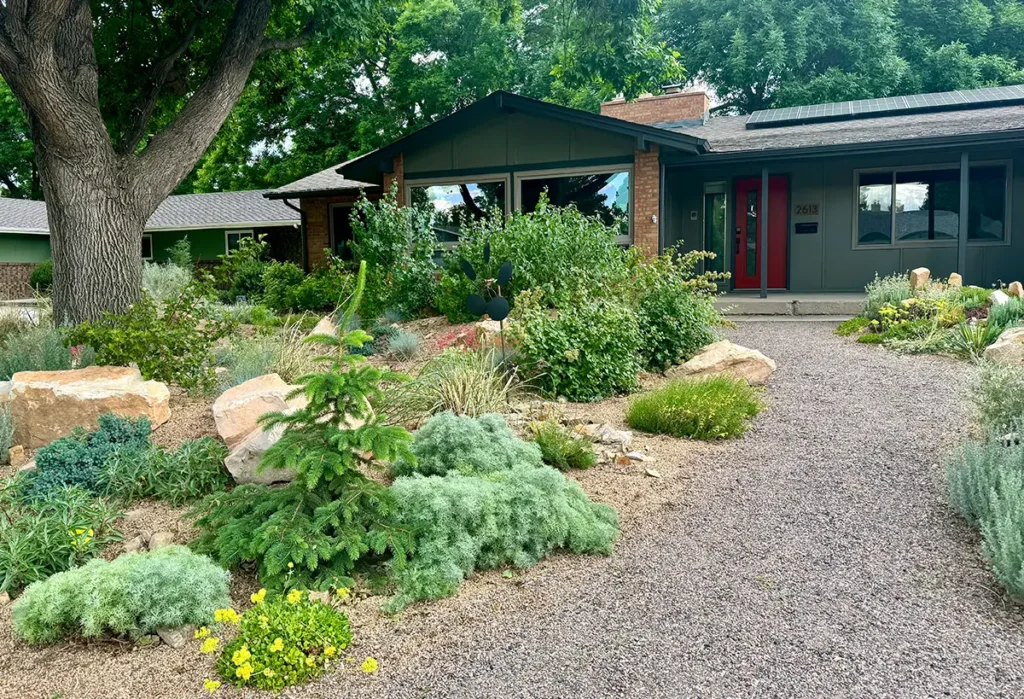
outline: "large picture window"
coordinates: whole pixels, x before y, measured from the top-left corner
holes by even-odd
[[[350,246],[354,236],[351,220],[352,208],[351,204],[331,204],[330,209],[330,247],[333,255],[341,259],[349,261],[353,260],[354,254]]]
[[[550,204],[561,207],[573,205],[584,215],[598,217],[607,225],[617,227],[619,242],[626,243],[631,242],[631,169],[619,169],[562,171],[525,173],[518,177],[518,206],[524,212],[533,212],[545,191]]]
[[[428,206],[432,212],[431,224],[440,247],[445,248],[455,247],[460,238],[460,228],[467,222],[481,219],[498,211],[502,214],[507,213],[507,178],[488,181],[456,181],[410,182],[407,186],[408,201],[413,204]]]
[[[927,167],[857,173],[857,209],[855,239],[856,245],[865,247],[955,242],[959,236],[960,218],[960,171],[958,167]],[[1002,242],[1006,241],[1008,165],[1000,163],[970,166],[968,242]]]

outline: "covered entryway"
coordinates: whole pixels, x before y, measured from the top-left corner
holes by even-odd
[[[766,212],[763,203],[765,183],[762,178],[748,178],[735,180],[735,234],[733,243],[734,259],[733,277],[735,289],[759,289],[763,287],[762,276],[767,273],[767,289],[786,289],[787,282],[788,179],[782,176],[772,176],[767,181],[768,208]],[[763,230],[763,217],[767,217],[767,231]]]

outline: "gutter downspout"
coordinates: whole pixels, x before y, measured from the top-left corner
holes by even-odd
[[[282,202],[291,209],[300,214],[300,238],[302,250],[302,268],[305,273],[309,272],[307,240],[307,228],[306,213],[301,207],[293,205],[288,199],[281,199]]]

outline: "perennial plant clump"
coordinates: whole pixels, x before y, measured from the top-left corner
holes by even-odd
[[[626,420],[630,427],[647,432],[699,439],[723,439],[741,436],[747,429],[750,420],[764,408],[756,392],[743,380],[725,376],[717,376],[704,379],[681,379],[673,381],[662,387],[634,398],[627,409]]]
[[[221,442],[209,437],[184,441],[174,452],[168,452],[154,445],[142,450],[119,450],[110,455],[103,464],[99,477],[105,494],[127,503],[147,497],[154,497],[177,506],[191,502],[210,493],[225,489],[230,479],[223,462],[228,453],[227,447]]]
[[[540,449],[544,463],[563,471],[571,469],[587,469],[596,464],[597,458],[593,444],[589,439],[575,435],[554,421],[533,422],[530,426],[533,441]]]

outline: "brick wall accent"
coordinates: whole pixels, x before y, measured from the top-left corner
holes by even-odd
[[[659,227],[658,218],[661,214],[659,209],[660,201],[660,179],[659,148],[656,143],[647,151],[637,149],[634,154],[633,197],[634,208],[633,217],[633,232],[634,246],[642,250],[650,257],[659,254]]]
[[[32,298],[33,293],[29,283],[30,276],[36,265],[32,263],[0,263],[0,300]]]
[[[707,93],[702,92],[676,93],[642,97],[632,102],[627,102],[621,99],[601,104],[601,114],[641,124],[650,124],[689,119],[702,119],[711,106]]]
[[[300,200],[300,207],[306,216],[306,242],[308,262],[310,269],[326,265],[326,256],[324,250],[330,248],[330,205],[337,203],[351,204],[359,199],[359,192],[352,193],[331,197],[304,198]]]
[[[390,192],[393,183],[397,186],[397,202],[399,206],[405,206],[404,175],[404,154],[399,154],[393,158],[393,172],[384,174],[383,189],[385,193]]]

